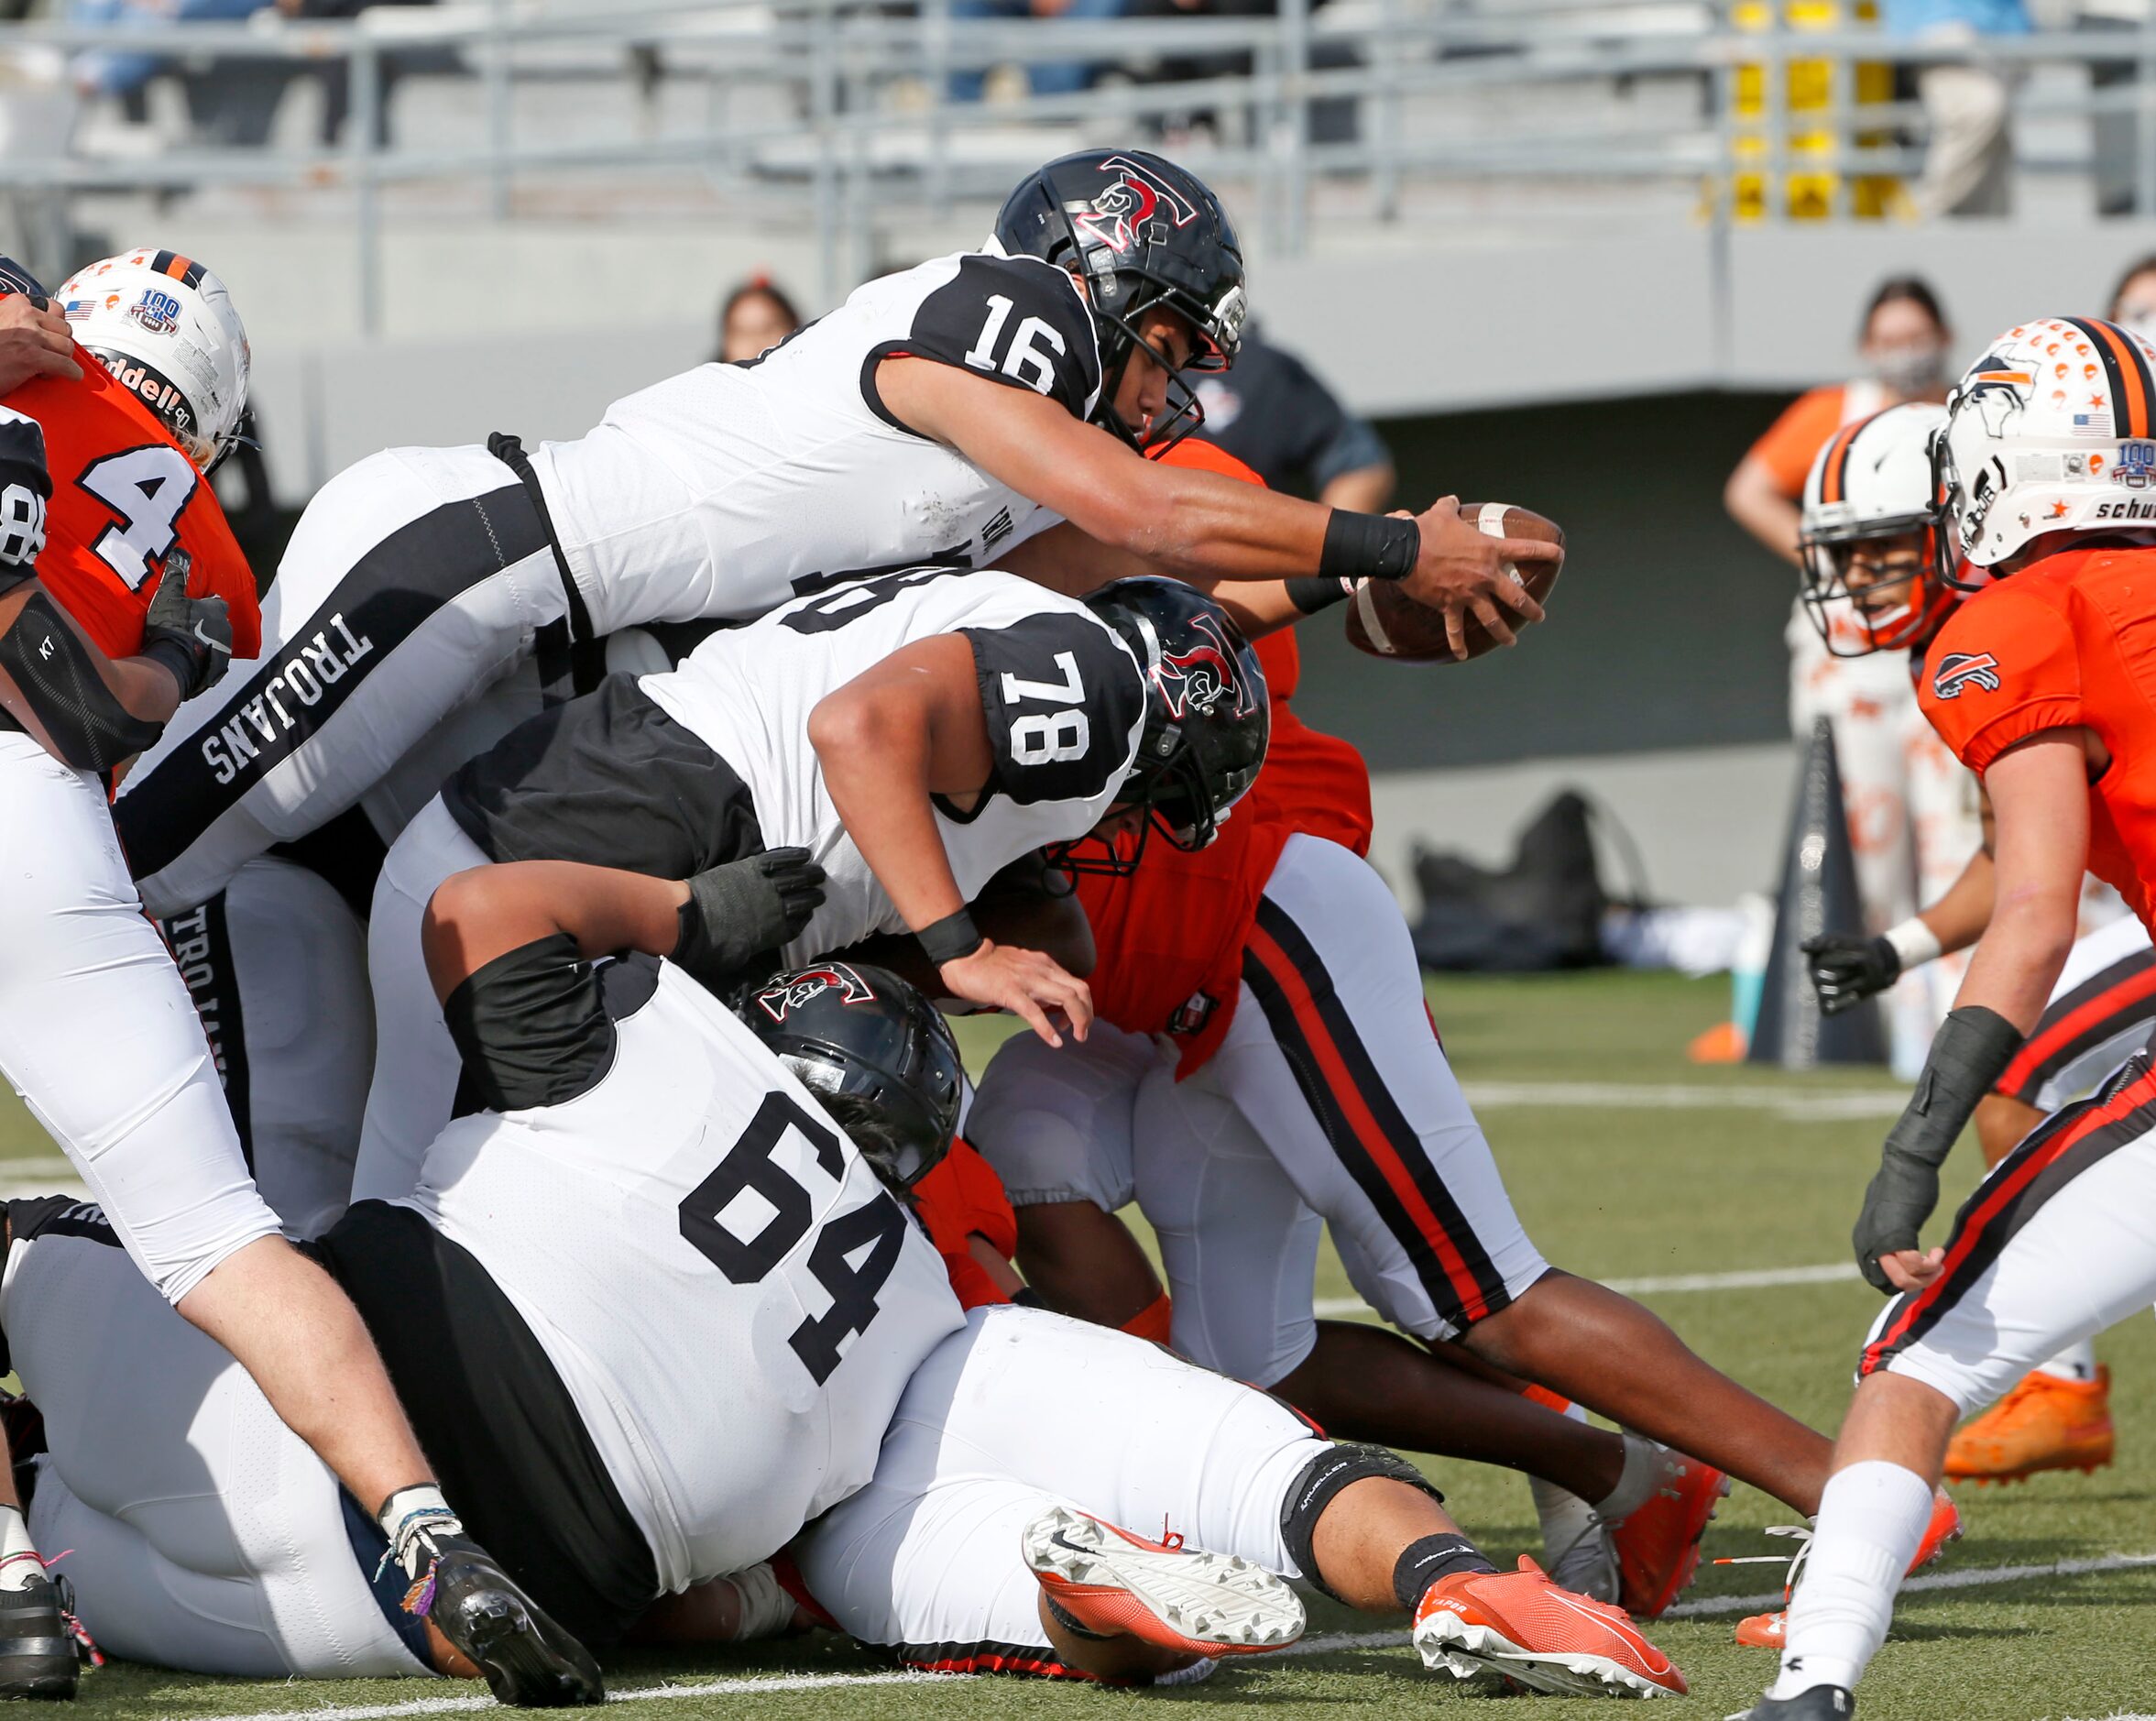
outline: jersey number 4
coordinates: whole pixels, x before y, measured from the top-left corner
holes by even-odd
[[[758,1284],[776,1269],[806,1236],[814,1222],[812,1195],[772,1154],[790,1130],[811,1145],[818,1166],[835,1179],[843,1177],[845,1162],[836,1133],[783,1091],[770,1091],[742,1135],[717,1168],[679,1203],[680,1233],[735,1285]],[[836,1372],[848,1337],[864,1333],[880,1310],[876,1299],[902,1254],[907,1221],[895,1200],[881,1191],[874,1200],[828,1219],[806,1256],[806,1269],[832,1299],[827,1313],[805,1320],[789,1337],[790,1345],[819,1387]],[[745,1191],[773,1211],[760,1231],[744,1240],[727,1226],[725,1213]]]
[[[93,545],[93,550],[132,590],[137,590],[170,553],[178,536],[178,520],[200,484],[199,475],[182,454],[168,444],[151,444],[104,456],[89,465],[77,477],[76,484],[117,516],[117,524],[108,524]]]

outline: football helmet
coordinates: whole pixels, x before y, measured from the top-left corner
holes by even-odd
[[[251,361],[245,328],[222,280],[203,266],[173,252],[144,247],[93,263],[64,282],[55,297],[79,344],[97,357],[113,378],[139,396],[165,423],[186,454],[207,473],[234,444],[246,405]]]
[[[1034,256],[1073,272],[1087,290],[1099,341],[1103,380],[1094,421],[1136,448],[1140,436],[1114,410],[1113,401],[1132,354],[1143,340],[1137,325],[1145,312],[1163,306],[1184,317],[1196,335],[1189,371],[1224,371],[1237,355],[1246,308],[1243,260],[1239,239],[1217,196],[1201,180],[1155,154],[1133,150],[1083,151],[1053,159],[1023,181],[1007,198],[995,222],[990,246],[1003,254]],[[1170,411],[1146,439],[1147,447],[1170,446],[1203,422],[1193,384],[1155,348],[1147,349],[1170,373]]]
[[[821,1100],[882,1180],[896,1191],[907,1190],[946,1156],[957,1129],[964,1081],[963,1062],[950,1029],[927,999],[898,976],[874,966],[831,962],[781,974],[746,992],[736,1008],[754,1036]]]
[[[1935,475],[1946,529],[1937,533],[1937,565],[1942,579],[1965,591],[1978,588],[1997,567],[2043,534],[2156,528],[2156,345],[2119,325],[2088,318],[2046,318],[2014,326],[1990,344],[1984,357],[1965,372],[1948,399],[1946,423],[1933,440]]]
[[[1176,848],[1193,852],[1210,844],[1232,806],[1248,791],[1263,764],[1269,739],[1270,699],[1261,662],[1232,619],[1209,597],[1177,579],[1146,576],[1116,580],[1084,600],[1128,644],[1144,674],[1147,706],[1135,763],[1119,802],[1144,809],[1145,819],[1129,848],[1089,838],[1050,848],[1049,863],[1066,871],[1126,875],[1137,866],[1148,834],[1155,826]]]
[[[1921,644],[1934,632],[1956,597],[1937,577],[1934,539],[1939,524],[1931,443],[1948,413],[1941,405],[1910,401],[1845,425],[1824,445],[1811,466],[1803,494],[1800,544],[1803,601],[1831,655],[1855,656]],[[1918,559],[1905,566],[1882,561],[1892,540],[1915,538]],[[1864,544],[1876,546],[1868,556],[1858,550]]]
[[[13,258],[0,253],[0,295],[19,294],[39,299],[48,297],[43,287],[30,272]]]

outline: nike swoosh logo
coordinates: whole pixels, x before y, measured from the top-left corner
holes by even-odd
[[[194,631],[194,636],[200,642],[210,650],[224,652],[229,654],[231,649],[229,645],[208,635],[203,630],[203,624],[198,620]]]

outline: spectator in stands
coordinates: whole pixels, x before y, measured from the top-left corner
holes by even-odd
[[[459,51],[454,49],[422,48],[379,54],[378,60],[378,91],[374,142],[378,148],[386,148],[389,140],[390,95],[400,78],[416,73],[454,75],[466,70]],[[324,95],[318,136],[324,145],[336,144],[351,114],[349,62],[340,58],[326,60],[318,71]],[[348,20],[379,6],[432,5],[436,0],[274,0],[283,16],[302,20]]]
[[[2129,328],[2150,339],[2156,340],[2156,253],[2142,257],[2129,267],[2119,278],[2109,301],[2106,313],[2107,319]]]
[[[1924,215],[2005,215],[2010,211],[2012,152],[2009,122],[2009,85],[2007,76],[1981,49],[1985,38],[2026,34],[2031,26],[2022,0],[1883,0],[1883,20],[1888,34],[1929,46],[1952,46],[1967,57],[1923,64],[1916,72],[1917,90],[1931,130],[1923,174],[1913,194]]]
[[[1832,653],[1800,603],[1795,603],[1784,635],[1791,653],[1790,718],[1800,746],[1809,741],[1817,719],[1824,717],[1833,731],[1867,929],[1878,934],[1940,895],[1963,867],[1975,843],[1974,795],[1955,796],[1956,768],[1917,707],[1906,652],[1849,656]],[[1725,486],[1724,503],[1736,521],[1787,564],[1797,564],[1801,495],[1815,455],[1841,427],[1903,401],[1943,401],[1950,379],[1951,332],[1937,296],[1921,279],[1892,278],[1877,289],[1863,320],[1860,348],[1867,374],[1847,383],[1812,389],[1789,406],[1742,459]],[[1889,1025],[1899,1056],[1921,1055],[1943,1008],[1921,971],[1908,977],[1890,1000]],[[1853,630],[1843,651],[1867,638],[1855,616],[1845,616],[1838,626]]]
[[[737,285],[723,301],[718,319],[719,345],[716,356],[717,363],[737,363],[753,359],[785,339],[801,326],[802,320],[793,301],[764,273],[758,272]]]
[[[180,43],[166,44],[164,52],[148,48],[153,39],[186,24],[241,20],[270,4],[270,0],[68,0],[67,17],[71,24],[139,31],[146,38],[146,51],[90,50],[77,56],[71,69],[79,92],[86,97],[98,95],[128,96],[140,89],[169,60]]]
[[[950,0],[950,14],[954,21],[1027,18],[1112,19],[1122,16],[1126,0]],[[1075,60],[1061,60],[1027,66],[1026,71],[1031,93],[1038,97],[1075,94],[1089,85],[1098,68],[1091,62]],[[959,102],[977,102],[982,97],[986,73],[979,68],[953,72],[949,83],[950,99]]]
[[[1265,340],[1255,323],[1246,326],[1235,362],[1231,371],[1206,375],[1197,387],[1206,421],[1198,433],[1253,468],[1270,488],[1310,496],[1334,508],[1360,512],[1383,513],[1391,500],[1395,475],[1389,452],[1372,425],[1352,413],[1297,356]]]

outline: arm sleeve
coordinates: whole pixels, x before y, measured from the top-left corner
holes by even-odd
[[[593,965],[580,959],[575,940],[564,932],[497,956],[460,983],[443,1004],[444,1021],[463,1063],[460,1101],[467,1096],[486,1110],[509,1111],[566,1102],[595,1086],[612,1062],[615,1036]]]
[[[47,508],[51,493],[43,433],[36,420],[0,405],[0,593],[35,576],[36,563],[45,544]]]
[[[906,355],[948,365],[1054,399],[1075,417],[1084,419],[1093,411],[1101,384],[1100,363],[1091,317],[1069,278],[1059,269],[1031,258],[962,257],[955,276],[922,299],[903,338],[881,343],[870,352],[862,375],[863,394],[879,415],[894,423],[875,392],[874,369],[884,357]]]
[[[1084,612],[1056,610],[1028,616],[1009,624],[962,629],[973,648],[983,711],[995,761],[995,789],[1018,804],[1095,799],[1127,773],[1132,762],[1135,731],[1144,710],[1144,688],[1136,663],[1107,627]]]
[[[1840,423],[1843,393],[1838,387],[1811,390],[1791,403],[1750,449],[1747,457],[1758,460],[1770,470],[1779,492],[1792,501],[1801,497],[1812,460]]]
[[[1980,775],[2006,747],[2042,730],[2077,726],[2084,721],[2081,674],[2075,640],[2065,617],[2040,596],[2009,581],[1982,592],[1954,617],[1927,652],[1918,688],[1922,711],[1944,742],[1967,767]]]

